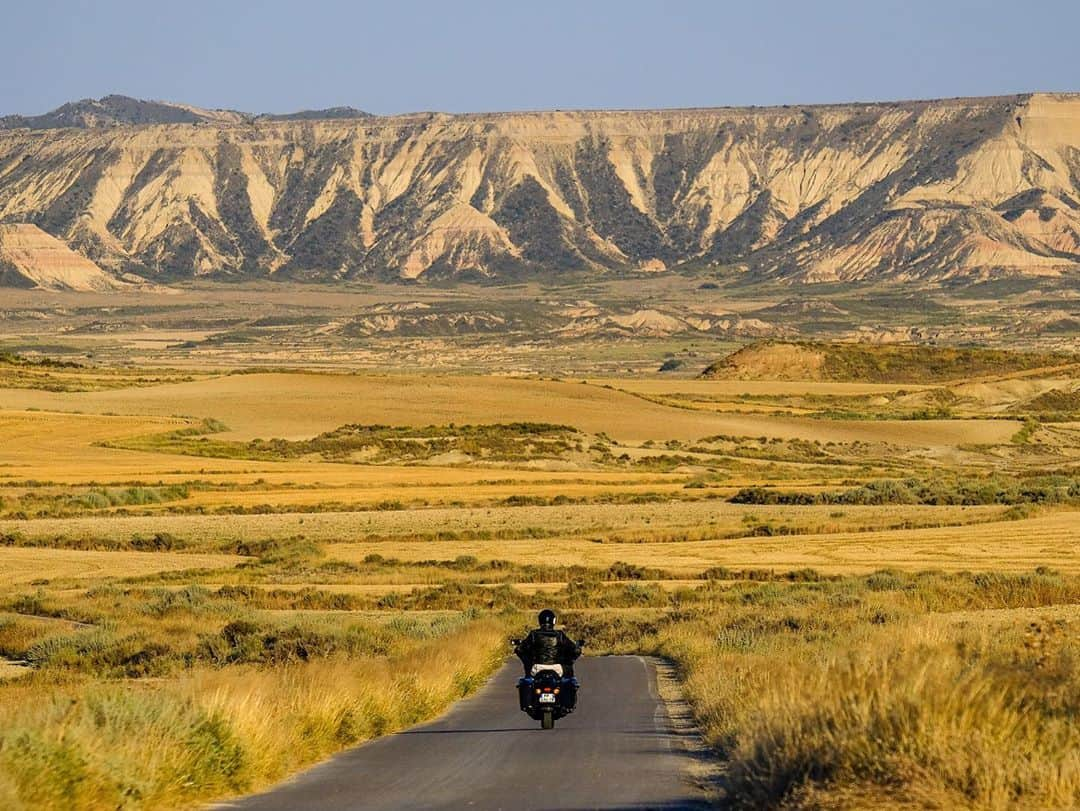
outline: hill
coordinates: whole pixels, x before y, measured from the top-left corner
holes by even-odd
[[[965,348],[904,344],[877,344],[766,341],[741,348],[706,368],[701,377],[715,379],[824,381],[874,383],[938,383],[978,377],[1013,374],[1024,371],[1077,364],[1077,355],[1053,352],[1026,352],[981,348]]]
[[[85,99],[64,104],[54,110],[38,116],[11,115],[0,118],[0,129],[17,129],[24,128],[36,130],[71,128],[86,129],[130,125],[220,123],[236,123],[244,119],[243,114],[227,110],[210,110],[187,105],[166,102],[142,100],[120,95],[111,95],[98,99]]]
[[[1042,94],[981,99],[771,108],[372,116],[344,107],[285,116],[256,116],[113,96],[71,104],[36,119],[9,117],[0,136],[0,222],[33,224],[75,247],[102,267],[162,279],[198,276],[285,277],[304,280],[534,277],[538,274],[595,274],[616,271],[660,272],[679,265],[730,266],[746,271],[744,278],[808,282],[899,280],[982,280],[1010,276],[1061,276],[1080,268],[1080,96]]]
[[[45,130],[71,128],[82,129],[97,129],[107,127],[182,124],[234,124],[254,120],[275,121],[341,119],[359,119],[371,116],[353,107],[343,106],[281,114],[266,113],[255,115],[231,110],[202,108],[189,105],[160,101],[149,101],[116,94],[97,99],[85,99],[64,104],[49,112],[34,116],[12,115],[0,117],[0,130],[7,129]]]
[[[32,225],[0,225],[0,286],[35,287],[54,290],[101,291],[118,289],[127,286],[118,279],[102,270],[90,260],[71,250],[67,245]]]

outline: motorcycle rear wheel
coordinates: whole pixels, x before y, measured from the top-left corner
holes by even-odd
[[[554,728],[555,724],[554,714],[550,710],[543,713],[541,721],[541,728],[545,730],[549,730]]]

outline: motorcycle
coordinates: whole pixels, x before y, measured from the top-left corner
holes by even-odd
[[[520,709],[533,719],[540,721],[542,730],[553,730],[556,720],[565,717],[576,709],[578,692],[580,685],[576,678],[565,675],[562,664],[535,664],[528,675],[518,680],[517,685]],[[516,650],[521,641],[514,638],[511,643]],[[583,646],[585,642],[578,642],[579,646]]]

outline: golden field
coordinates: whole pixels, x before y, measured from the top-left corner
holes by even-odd
[[[556,538],[552,543],[531,541],[457,542],[449,550],[427,542],[337,544],[328,551],[334,558],[353,562],[391,547],[394,556],[406,562],[467,554],[482,560],[506,560],[522,564],[551,564],[606,567],[620,561],[648,567],[661,567],[680,576],[696,574],[715,565],[736,569],[764,568],[782,571],[810,568],[829,574],[866,573],[885,568],[909,569],[1028,571],[1041,565],[1068,572],[1080,572],[1080,546],[1077,536],[1080,525],[1080,512],[1072,511],[1019,521],[923,529],[799,535],[780,538],[744,538],[723,541],[703,540],[692,541],[609,543],[578,539]]]
[[[9,548],[0,550],[1,561],[0,582],[3,586],[26,586],[42,580],[94,580],[105,578],[136,576],[189,569],[212,568],[216,569],[229,567],[241,562],[242,558],[233,555],[211,554],[185,554],[165,552],[151,554],[110,551],[85,551],[61,549]]]
[[[542,605],[554,605],[602,651],[653,652],[674,661],[703,733],[722,763],[715,796],[723,807],[839,808],[901,805],[901,788],[947,761],[913,796],[914,807],[1061,807],[1080,795],[1071,760],[1053,780],[1048,765],[1075,743],[1054,719],[1075,709],[1066,699],[1080,598],[1080,418],[1037,410],[1037,403],[1068,403],[1076,381],[1058,369],[953,382],[946,396],[938,385],[590,376],[589,382],[475,375],[349,374],[307,371],[177,373],[74,367],[32,371],[0,391],[0,799],[10,808],[168,808],[249,791],[353,743],[428,717],[481,683],[504,653],[505,638]],[[954,683],[999,697],[979,705],[990,720],[961,713]],[[868,718],[897,723],[895,750],[859,735]],[[1023,776],[989,768],[1043,736]],[[1024,702],[1044,702],[1016,736],[994,726]],[[130,749],[130,731],[156,742],[158,758]],[[431,678],[432,662],[454,650],[456,668]],[[988,742],[976,753],[954,751],[965,734]],[[1051,640],[1036,651],[1027,635],[1034,623]],[[920,689],[927,695],[924,713],[904,715]],[[390,672],[396,680],[384,693],[366,686]],[[814,759],[832,766],[818,778],[803,766]],[[77,711],[64,709],[74,694],[89,696]]]
[[[1,405],[10,410],[34,408],[62,412],[137,414],[153,418],[211,417],[226,423],[233,439],[261,437],[302,438],[349,423],[415,425],[525,421],[565,423],[592,433],[604,432],[616,439],[629,441],[688,439],[723,433],[797,438],[811,434],[805,421],[785,418],[763,421],[758,417],[724,416],[670,408],[633,395],[608,382],[602,384],[478,376],[356,375],[293,372],[283,373],[230,374],[186,383],[169,383],[158,386],[83,392],[49,392],[27,389],[2,391]],[[887,440],[908,445],[1006,441],[1011,425],[975,420],[971,426],[932,420],[912,426],[855,422],[822,425],[811,433],[822,441]],[[695,381],[695,393],[732,391],[729,381]],[[852,393],[850,384],[816,384],[829,393]],[[684,381],[664,381],[672,394],[684,390]],[[791,391],[790,385],[771,384],[769,392]],[[853,387],[856,392],[865,393],[865,387]],[[274,407],[265,407],[271,397]]]
[[[314,542],[329,544],[388,541],[392,543],[438,541],[438,532],[447,536],[446,542],[429,544],[431,549],[453,554],[465,535],[486,532],[498,536],[492,543],[528,536],[542,529],[545,537],[578,538],[595,543],[646,543],[650,541],[707,540],[744,537],[748,531],[748,517],[758,523],[783,523],[810,533],[881,530],[902,522],[923,526],[975,524],[999,520],[1007,508],[1000,506],[862,506],[837,509],[825,506],[758,506],[730,504],[722,500],[677,501],[665,499],[659,502],[622,504],[594,503],[534,506],[433,507],[411,510],[330,511],[232,515],[179,515],[159,511],[149,515],[85,515],[27,520],[0,520],[0,533],[18,533],[31,540],[62,536],[92,538],[100,531],[124,537],[163,531],[203,544],[263,539],[285,539],[301,534]],[[694,493],[679,486],[676,497]]]

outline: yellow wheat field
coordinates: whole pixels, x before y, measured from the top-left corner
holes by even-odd
[[[645,542],[677,539],[681,535],[699,539],[747,533],[755,526],[770,523],[804,529],[822,527],[821,533],[886,528],[904,522],[917,526],[992,522],[1008,508],[997,506],[950,507],[926,506],[773,506],[739,505],[713,500],[629,504],[567,504],[551,506],[472,507],[234,515],[159,515],[137,516],[102,515],[0,521],[0,533],[16,534],[27,539],[112,537],[125,539],[165,532],[201,545],[264,539],[282,539],[302,535],[315,543],[336,543],[384,537],[389,543],[443,533],[445,550],[455,550],[458,536],[487,532],[503,540],[530,536],[581,537],[605,541],[616,540]]]
[[[504,559],[517,563],[606,566],[619,561],[664,568],[677,573],[695,574],[714,566],[775,569],[781,572],[810,567],[826,573],[860,573],[884,568],[960,570],[993,570],[1022,571],[1044,566],[1068,572],[1080,572],[1080,513],[1069,511],[1026,520],[967,526],[873,532],[643,544],[597,542],[579,538],[563,539],[556,543],[541,540],[465,541],[449,546],[430,542],[396,542],[392,553],[402,560],[449,559],[464,553],[482,560]],[[335,544],[332,557],[356,562],[371,553],[386,553],[386,545],[377,543]]]
[[[151,573],[203,568],[217,569],[234,566],[244,559],[234,555],[214,554],[158,552],[91,551],[39,548],[0,547],[0,586],[25,585],[44,580],[48,581],[72,579],[86,580],[143,575]]]

